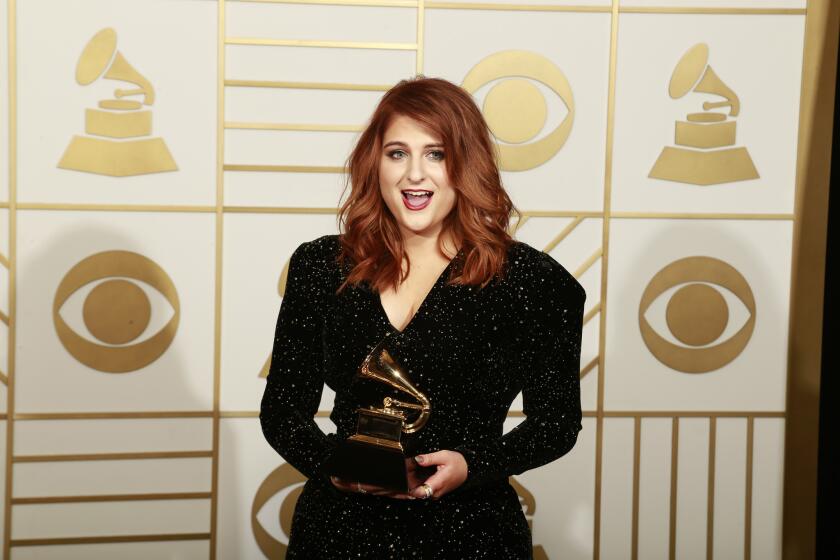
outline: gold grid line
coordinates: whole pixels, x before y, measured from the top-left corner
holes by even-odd
[[[417,46],[415,43],[375,42],[339,41],[317,40],[288,39],[246,38],[230,37],[225,39],[225,44],[232,45],[263,46],[311,47],[328,48],[361,49],[386,50],[416,50]]]
[[[228,87],[274,88],[283,89],[305,89],[328,90],[369,91],[386,91],[392,87],[391,85],[369,84],[359,84],[324,82],[306,82],[284,81],[253,80],[233,79],[224,79],[224,85]]]
[[[8,384],[8,377],[4,372],[0,371],[0,383],[7,386]]]
[[[679,417],[672,418],[671,447],[670,475],[669,514],[669,560],[676,560],[676,524],[678,496],[677,491],[678,462],[679,442]]]
[[[594,316],[596,314],[600,311],[601,307],[601,303],[599,302],[584,315],[583,321],[583,325],[586,325]]]
[[[634,419],[634,433],[633,466],[632,510],[631,531],[631,560],[638,560],[639,521],[639,505],[641,446],[641,432],[642,426],[640,416]]]
[[[225,57],[226,13],[225,0],[218,0],[217,25],[217,114],[216,131],[217,135],[216,154],[215,243],[215,261],[214,318],[213,375],[212,448],[211,475],[210,529],[209,560],[215,560],[217,555],[218,500],[220,436],[221,337],[221,324],[224,230],[224,162],[225,146],[224,139],[225,117],[225,83],[226,61]]]
[[[714,501],[715,485],[716,463],[716,418],[712,416],[709,421],[708,460],[707,506],[707,527],[706,550],[706,556],[707,560],[712,560],[714,552],[713,548],[714,536]]]
[[[639,218],[648,219],[655,218],[678,219],[726,219],[749,220],[794,220],[794,214],[788,213],[702,213],[680,212],[639,212],[619,211],[610,213],[611,218]]]
[[[181,213],[194,212],[209,213],[215,210],[213,206],[193,205],[158,205],[136,204],[89,204],[67,203],[22,203],[17,205],[17,208],[23,210],[44,210],[85,211],[118,211],[141,212],[177,212]]]
[[[175,533],[171,534],[154,534],[132,535],[106,536],[76,537],[48,538],[15,539],[10,541],[11,547],[40,546],[86,544],[130,543],[137,542],[158,542],[204,540],[210,539],[210,533]]]
[[[417,0],[417,14],[416,18],[417,22],[416,29],[416,43],[417,47],[415,72],[418,74],[422,74],[424,66],[424,37],[425,15],[425,0]]]
[[[670,14],[709,14],[732,15],[806,15],[806,9],[798,8],[750,8],[696,7],[623,7],[618,10],[622,13]]]
[[[8,207],[9,211],[8,226],[9,237],[8,256],[9,261],[8,298],[8,343],[6,371],[7,381],[5,481],[3,558],[11,558],[11,535],[12,531],[11,500],[13,489],[13,479],[12,458],[14,447],[14,439],[16,336],[16,272],[17,182],[17,76],[16,53],[16,0],[7,0],[8,80],[8,170],[9,198]]]
[[[4,312],[0,311],[0,321],[8,325],[9,323],[9,317]]]
[[[599,248],[589,257],[572,273],[575,278],[580,278],[602,255],[602,250]],[[603,302],[603,296],[602,299]]]
[[[686,418],[744,418],[748,419],[763,418],[785,418],[785,412],[779,411],[669,411],[649,410],[627,411],[602,411],[598,414],[604,418],[669,418],[673,419]],[[227,410],[219,412],[222,418],[255,418],[259,416],[259,410]],[[331,409],[318,410],[314,417],[327,419],[330,415]],[[509,414],[513,415],[518,411],[509,411]],[[598,363],[597,356],[594,361]]]
[[[194,500],[207,499],[211,499],[211,492],[183,492],[179,493],[160,493],[89,495],[61,496],[27,497],[12,498],[12,505],[24,505],[70,503],[111,502],[144,501]]]
[[[150,411],[146,412],[78,412],[56,413],[14,413],[13,417],[15,421],[52,420],[86,420],[109,419],[160,419],[183,418],[211,418],[213,413],[210,411]]]
[[[296,123],[274,123],[252,122],[240,122],[232,121],[224,123],[224,129],[229,130],[252,130],[275,131],[301,131],[324,132],[359,132],[363,129],[363,125],[345,124],[347,125],[336,124]]]
[[[449,2],[427,2],[426,6],[431,9],[474,10],[511,11],[557,12],[601,13],[610,13],[611,9],[609,6],[578,6],[556,5],[524,4],[496,3]]]
[[[281,4],[313,4],[322,5],[324,4],[331,5],[367,6],[378,7],[416,7],[418,3],[414,0],[238,0],[243,3],[258,3]]]
[[[747,418],[746,454],[745,479],[745,514],[744,537],[744,560],[751,560],[752,515],[753,470],[754,421],[754,418]]]
[[[84,461],[111,461],[134,460],[171,459],[196,458],[210,458],[214,455],[212,451],[198,450],[200,451],[172,451],[138,452],[101,453],[79,454],[53,454],[31,455],[17,455],[12,457],[13,463],[71,462]]]
[[[610,22],[610,43],[606,138],[605,142],[602,238],[601,257],[602,255],[600,288],[601,294],[599,321],[599,357],[597,383],[596,422],[595,476],[593,514],[593,560],[600,560],[601,512],[604,406],[605,348],[608,258],[609,250],[609,234],[611,203],[613,144],[614,138],[615,97],[616,67],[617,63],[618,19],[619,0],[612,0]]]
[[[582,368],[579,375],[580,379],[584,378],[590,371],[596,367],[599,361],[599,356],[595,356],[593,359]]]
[[[5,266],[3,267],[9,268],[10,264],[10,263],[7,257],[2,253],[0,253],[0,265]]]
[[[347,169],[342,166],[322,166],[300,165],[285,165],[263,164],[223,164],[223,171],[252,172],[284,172],[307,173],[344,173]]]
[[[547,253],[551,251],[571,233],[577,226],[581,224],[585,217],[583,216],[576,216],[573,221],[566,225],[542,250]]]

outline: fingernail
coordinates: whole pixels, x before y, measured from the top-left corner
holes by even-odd
[[[421,455],[419,455],[415,457],[415,459],[416,461],[421,464],[425,461],[425,457]]]

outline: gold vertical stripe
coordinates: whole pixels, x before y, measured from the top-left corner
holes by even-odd
[[[611,15],[609,82],[605,152],[605,172],[602,238],[601,296],[599,322],[599,358],[597,384],[597,398],[595,474],[593,536],[593,560],[600,560],[601,508],[603,445],[604,401],[605,366],[605,343],[607,300],[607,282],[611,196],[612,170],[612,156],[614,136],[615,92],[619,0],[612,0]]]
[[[9,240],[8,293],[8,320],[7,381],[7,400],[5,476],[4,531],[3,546],[4,558],[11,558],[11,539],[12,527],[11,504],[13,489],[13,476],[12,459],[14,447],[14,417],[16,326],[16,270],[17,184],[17,87],[16,42],[16,0],[8,0],[7,8],[8,48],[8,157],[9,218],[8,223]]]
[[[674,416],[672,420],[671,455],[670,478],[670,497],[669,524],[669,560],[676,560],[676,525],[678,496],[677,495],[678,456],[679,450],[679,417]]]
[[[633,466],[632,515],[631,560],[637,560],[639,557],[638,552],[639,514],[640,469],[641,437],[641,418],[637,416],[634,420],[634,447]]]
[[[788,355],[787,417],[785,430],[784,498],[783,511],[783,553],[786,558],[814,558],[816,554],[815,530],[816,520],[819,411],[827,220],[834,113],[840,3],[827,0],[809,0],[807,5],[797,152],[795,198],[788,340]]]
[[[225,0],[218,0],[217,25],[217,100],[216,191],[215,222],[215,288],[213,374],[212,454],[209,546],[210,550],[209,559],[215,560],[217,547],[219,466],[220,414],[220,376],[221,330],[222,262],[224,208],[224,140],[225,118]]]
[[[424,64],[424,58],[425,8],[424,0],[417,0],[417,30],[416,43],[417,47],[416,56],[416,74],[423,74]]]
[[[751,560],[752,516],[753,464],[754,428],[754,418],[747,418],[746,462],[745,475],[746,475],[745,490],[745,513],[744,536],[744,560]]]
[[[707,560],[712,560],[713,556],[713,544],[714,536],[713,532],[715,479],[715,469],[716,461],[715,457],[716,445],[716,417],[711,417],[709,420],[708,462],[707,509],[707,525],[706,556]]]

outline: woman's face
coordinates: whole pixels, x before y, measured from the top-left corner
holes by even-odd
[[[382,154],[379,166],[380,192],[385,202],[397,221],[404,236],[419,235],[426,237],[435,237],[439,235],[445,218],[453,208],[456,198],[455,190],[449,182],[443,144],[440,138],[433,136],[415,120],[402,115],[396,115],[384,133]]]

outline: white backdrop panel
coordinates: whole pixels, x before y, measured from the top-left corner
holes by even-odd
[[[165,451],[212,450],[212,420],[208,418],[177,418],[173,419],[103,419],[18,421],[14,423],[16,450],[17,455],[92,453],[108,453]]]
[[[679,426],[677,480],[676,543],[676,557],[688,560],[702,560],[706,558],[708,476],[709,420],[701,418],[680,418]]]
[[[713,533],[713,557],[722,559],[743,557],[744,543],[745,500],[746,482],[746,418],[719,418],[716,422],[715,475]]]
[[[19,89],[19,200],[30,202],[144,203],[165,204],[213,204],[215,197],[215,167],[209,164],[216,154],[216,99],[217,61],[211,53],[216,53],[216,7],[214,2],[182,0],[147,0],[140,3],[129,0],[88,0],[84,2],[68,2],[64,0],[29,0],[17,3],[19,28],[26,31],[18,34]],[[163,138],[177,165],[178,171],[117,178],[58,168],[58,164],[73,135],[85,135],[85,109],[95,108],[98,101],[113,98],[115,88],[132,88],[125,82],[101,79],[83,87],[74,81],[77,62],[87,43],[98,32],[105,27],[113,27],[117,34],[117,48],[137,71],[150,81],[156,92],[155,103],[147,108],[153,113],[152,136]]]
[[[303,47],[230,45],[225,48],[225,78],[232,79],[319,82],[334,82],[354,84],[375,84],[390,85],[415,73],[415,52],[403,50],[342,49],[325,47]]]
[[[241,2],[226,2],[226,33],[228,37],[246,37],[250,38],[345,41],[414,43],[416,36],[416,8],[393,7],[283,4],[277,5]]]
[[[20,211],[19,216],[18,313],[28,318],[18,325],[16,405],[19,412],[113,411],[136,410],[212,410],[214,290],[214,215],[208,214]],[[65,274],[81,260],[91,255],[109,250],[125,250],[141,254],[157,263],[173,281],[180,301],[180,322],[172,344],[156,361],[136,371],[120,374],[110,374],[94,370],[73,358],[58,339],[52,317],[52,307],[57,288]],[[152,318],[169,316],[175,311],[164,298],[154,299],[156,288],[148,287],[154,304]],[[68,312],[67,322],[80,334],[81,320]],[[72,306],[69,299],[61,308]]]
[[[785,410],[786,366],[792,223],[787,221],[673,220],[614,219],[611,223],[609,281],[606,351],[605,408],[620,410]],[[674,370],[657,360],[642,340],[638,318],[641,295],[653,276],[666,265],[681,258],[700,255],[714,257],[734,267],[746,280],[755,298],[756,322],[752,336],[741,353],[731,362],[716,370],[701,374],[689,374]],[[653,329],[668,340],[675,340],[666,325],[664,304],[670,296],[666,291],[653,301],[645,313]],[[725,341],[746,322],[750,312],[742,303],[740,308],[733,304],[727,329],[710,347]],[[727,288],[712,288],[724,293]]]
[[[225,205],[233,206],[317,207],[335,209],[345,200],[339,198],[345,186],[345,178],[343,174],[334,173],[260,172],[249,172],[229,171],[224,173],[225,191]],[[349,186],[344,196],[349,195]]]
[[[225,218],[223,301],[221,404],[221,410],[258,410],[266,382],[259,375],[272,350],[277,317],[281,300],[278,290],[278,282],[292,252],[303,242],[336,232],[334,214],[227,214]],[[332,392],[325,386],[321,409],[332,409]]]
[[[753,557],[772,560],[782,559],[782,537],[783,489],[784,475],[783,471],[785,446],[784,435],[785,424],[784,419],[769,418],[755,420],[754,432],[752,524],[752,537],[751,544]]]
[[[36,546],[18,547],[12,550],[11,560],[112,560],[116,558],[123,560],[205,560],[209,557],[209,543],[205,541],[170,541],[166,542],[130,543],[112,543],[88,545],[73,544],[69,545]]]
[[[0,0],[0,37],[0,89],[3,93],[0,97],[0,170],[9,170],[9,165],[9,97],[7,93],[9,89],[8,44],[8,21],[7,16],[8,0]],[[9,201],[9,173],[2,171],[0,175],[0,201]]]
[[[333,125],[355,125],[361,127],[373,112],[384,92],[376,91],[320,90],[247,87],[232,87],[225,90],[225,120],[237,122],[283,123]]]
[[[804,29],[804,16],[753,15],[725,15],[621,14],[616,84],[615,135],[612,199],[612,211],[631,211],[793,213],[795,170]],[[683,54],[699,42],[709,45],[708,65],[741,101],[741,112],[734,119],[737,127],[734,147],[746,147],[759,175],[758,179],[704,186],[647,178],[663,147],[673,145],[675,121],[685,121],[687,113],[702,112],[702,103],[723,101],[721,96],[701,93],[689,93],[676,100],[669,98],[669,83],[673,71]],[[729,114],[725,108],[716,112]]]
[[[357,133],[343,132],[301,131],[281,131],[228,129],[225,133],[225,164],[247,164],[343,166],[348,155],[357,137]]]
[[[196,533],[209,531],[210,500],[174,500],[170,501],[143,501],[127,503],[114,502],[108,503],[87,503],[20,505],[13,508],[13,534],[15,539],[36,538],[58,538],[70,536],[83,536],[134,535],[168,533]]]
[[[663,418],[646,418],[641,421],[638,532],[639,557],[647,560],[668,559],[669,550],[670,494],[672,420]]]
[[[22,497],[96,495],[142,493],[209,492],[211,484],[211,460],[207,458],[178,458],[174,459],[147,459],[137,460],[48,462],[16,463],[14,469],[14,497]]]
[[[488,55],[510,49],[531,51],[548,59],[566,76],[574,96],[575,114],[570,136],[559,152],[545,163],[529,171],[503,172],[503,181],[515,204],[521,209],[591,210],[601,211],[603,203],[606,115],[608,87],[610,14],[587,13],[443,10],[427,9],[425,27],[425,70],[428,75],[444,77],[459,85],[470,70]],[[560,123],[568,110],[560,98],[535,79],[529,82],[543,88],[548,110],[545,127],[531,142],[535,142],[544,137]],[[474,95],[480,107],[495,80],[479,88]]]

